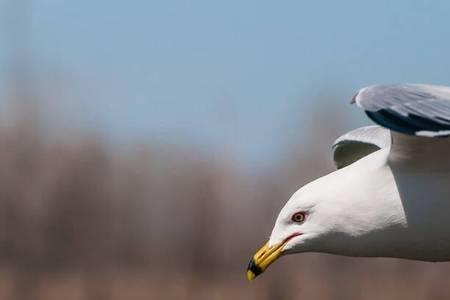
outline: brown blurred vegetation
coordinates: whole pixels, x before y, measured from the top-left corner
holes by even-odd
[[[188,146],[141,143],[130,145],[117,145],[96,134],[67,132],[51,137],[40,127],[41,118],[35,109],[21,105],[15,119],[0,129],[0,299],[228,299],[232,297],[239,299],[349,299],[445,299],[450,290],[448,264],[434,264],[385,259],[355,259],[316,254],[294,255],[283,259],[255,282],[247,283],[245,277],[246,263],[252,254],[267,238],[279,209],[296,189],[306,182],[331,170],[329,145],[347,124],[344,117],[330,111],[315,111],[309,123],[316,133],[306,138],[307,143],[294,144],[280,163],[261,173],[251,172],[240,167],[232,157],[226,157]]]

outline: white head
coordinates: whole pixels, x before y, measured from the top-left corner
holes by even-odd
[[[364,177],[364,171],[359,178],[355,178],[350,170],[355,166],[350,166],[318,179],[299,189],[289,200],[280,212],[277,218],[268,243],[255,254],[248,267],[247,277],[251,280],[262,272],[281,255],[286,254],[304,252],[322,252],[355,256],[375,256],[381,254],[394,236],[393,232],[401,229],[404,222],[404,213],[400,202],[378,198],[375,187],[366,183],[374,182]],[[390,187],[384,182],[380,182],[384,189]]]

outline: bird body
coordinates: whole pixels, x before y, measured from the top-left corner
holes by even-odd
[[[393,257],[429,261],[450,261],[450,219],[448,215],[450,208],[450,170],[414,170],[409,166],[405,168],[389,160],[390,147],[375,152],[346,167],[329,174],[305,186],[301,193],[312,193],[316,195],[333,195],[331,199],[327,196],[321,204],[328,207],[327,220],[319,220],[331,226],[326,235],[321,235],[317,242],[310,241],[304,250],[352,256],[379,257]],[[289,245],[285,246],[289,254]],[[293,197],[299,197],[294,193]],[[313,216],[310,221],[314,222]]]
[[[251,280],[261,273],[281,255],[305,252],[320,252],[359,257],[390,257],[429,261],[450,261],[450,131],[450,88],[430,85],[404,84],[406,85],[374,86],[361,89],[351,101],[365,110],[367,116],[381,126],[370,126],[356,129],[337,139],[332,148],[337,170],[302,187],[291,197],[279,213],[269,240],[253,257],[248,268],[247,276]]]

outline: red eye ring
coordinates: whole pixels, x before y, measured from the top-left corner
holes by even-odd
[[[297,212],[292,215],[291,220],[296,223],[300,223],[304,222],[304,221],[306,217],[306,213],[301,211],[302,212]]]

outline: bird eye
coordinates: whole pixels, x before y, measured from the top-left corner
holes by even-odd
[[[294,214],[293,213],[291,220],[294,222],[298,223],[302,223],[305,219],[305,212],[298,212]]]

